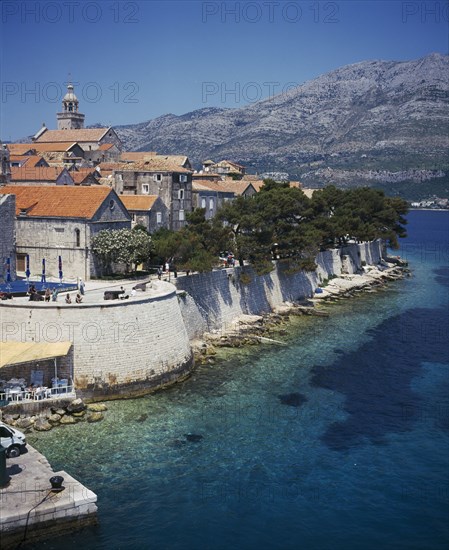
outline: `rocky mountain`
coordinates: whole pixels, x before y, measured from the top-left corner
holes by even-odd
[[[449,120],[449,56],[432,54],[418,60],[402,62],[384,61],[367,61],[346,66],[321,76],[280,95],[236,109],[204,108],[179,116],[168,114],[146,122],[116,128],[127,149],[156,151],[167,154],[184,153],[198,166],[206,157],[218,160],[225,158],[245,164],[250,172],[283,171],[310,184],[323,183],[323,172],[327,183],[335,177],[347,183],[369,181],[406,181],[409,174],[413,174],[414,181],[438,178],[448,174]]]

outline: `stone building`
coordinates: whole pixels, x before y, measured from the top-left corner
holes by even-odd
[[[89,162],[98,163],[105,157],[105,150],[101,146],[107,144],[111,144],[115,146],[117,151],[121,151],[122,147],[121,141],[112,127],[104,128],[72,129],[74,130],[49,130],[44,127],[39,133],[35,140],[35,144],[49,143],[68,142],[77,143],[83,151],[84,159]],[[108,155],[108,158],[116,156],[114,155]]]
[[[220,183],[222,182],[210,181],[201,181],[203,182],[194,181],[192,185],[193,207],[196,208],[201,208],[205,210],[205,219],[212,219],[216,214],[218,209],[222,207],[225,202],[231,201],[236,197],[236,193],[232,190],[227,188]]]
[[[0,239],[0,259],[1,263],[0,272],[0,278],[6,282],[7,260],[9,257],[11,280],[16,280],[16,242],[15,219],[16,210],[15,201],[15,196],[12,194],[0,194],[0,218],[1,222]],[[0,186],[0,193],[2,193],[4,188]]]
[[[84,115],[79,112],[79,102],[74,92],[73,85],[69,84],[67,88],[67,93],[64,97],[62,102],[63,108],[62,112],[57,113],[58,130],[50,130],[44,125],[36,134],[32,139],[35,144],[68,142],[77,143],[83,152],[83,156],[85,160],[93,163],[101,162],[101,160],[117,160],[122,149],[122,145],[121,141],[112,127],[102,128],[84,128]],[[113,147],[106,147],[107,143]]]
[[[245,174],[245,167],[239,164],[232,161],[227,160],[223,160],[219,162],[215,163],[211,160],[207,160],[202,162],[203,170],[204,172],[208,172],[220,174],[222,176],[226,176],[232,174],[243,177]]]
[[[122,201],[132,218],[132,226],[139,224],[145,227],[149,233],[153,233],[159,229],[164,228],[168,228],[169,221],[168,210],[166,206],[158,196],[154,195],[120,195]]]
[[[16,195],[16,245],[17,271],[25,271],[25,256],[30,255],[31,272],[35,276],[40,273],[42,258],[46,259],[46,275],[58,277],[58,257],[62,256],[64,279],[73,279],[79,276],[88,279],[99,274],[99,267],[91,251],[91,240],[101,229],[118,229],[131,227],[131,217],[116,193],[109,188],[101,186],[28,186],[11,185],[0,188],[2,193]]]
[[[112,177],[114,188],[119,195],[158,195],[167,208],[169,230],[178,230],[186,225],[186,214],[192,211],[192,175],[191,171],[159,156],[153,156],[142,162],[124,163],[120,166],[116,166],[112,172]]]

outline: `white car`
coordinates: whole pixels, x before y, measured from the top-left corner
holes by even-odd
[[[0,443],[2,447],[6,448],[6,456],[9,458],[14,458],[19,456],[24,450],[26,446],[26,439],[24,434],[18,430],[1,422],[0,423]]]

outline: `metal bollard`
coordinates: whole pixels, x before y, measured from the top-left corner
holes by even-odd
[[[7,449],[0,445],[0,486],[1,488],[5,487],[9,484],[10,478],[7,473],[6,466],[6,453]]]

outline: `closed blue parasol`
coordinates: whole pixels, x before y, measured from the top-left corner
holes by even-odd
[[[45,258],[43,258],[42,261],[42,270],[41,279],[41,283],[46,283],[45,266]]]
[[[60,254],[58,259],[59,277],[61,284],[62,282],[63,277],[62,264],[62,258]]]
[[[6,281],[7,283],[11,282],[11,260],[9,256],[6,261]]]
[[[30,259],[28,253],[26,256],[26,269],[25,273],[27,280],[27,282],[29,282],[30,274]]]

